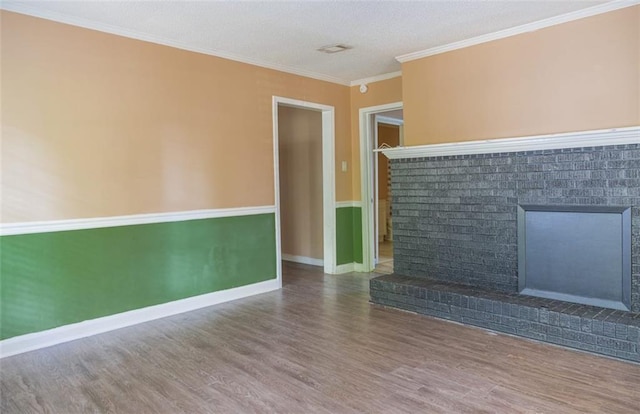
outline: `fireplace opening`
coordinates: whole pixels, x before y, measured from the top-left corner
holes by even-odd
[[[521,294],[628,311],[631,306],[631,207],[559,206],[545,206],[521,205],[518,209],[518,285]]]

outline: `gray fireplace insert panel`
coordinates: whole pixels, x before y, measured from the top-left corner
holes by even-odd
[[[631,207],[553,206],[522,205],[518,209],[518,261],[519,289],[522,294],[621,310],[630,310],[631,304]]]

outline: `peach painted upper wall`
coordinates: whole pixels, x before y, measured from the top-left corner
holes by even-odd
[[[267,205],[274,205],[272,118],[272,95],[335,106],[336,112],[336,159],[351,159],[350,91],[348,87],[200,54],[2,11],[0,15],[2,42],[2,143],[2,222],[15,222]],[[336,191],[338,200],[351,200],[352,173],[342,173],[337,162]]]
[[[405,131],[405,145],[414,145],[533,135],[640,125],[640,6],[635,6],[503,39],[408,62],[402,65]]]
[[[321,112],[290,107],[280,106],[278,127],[279,135],[279,162],[282,254],[309,257],[322,260],[324,255],[323,232],[322,116]]]
[[[360,147],[359,109],[403,101],[403,77],[393,78],[368,84],[368,91],[363,94],[359,91],[359,86],[355,86],[351,87],[351,149],[352,155],[351,170],[353,182],[353,200],[361,200]]]

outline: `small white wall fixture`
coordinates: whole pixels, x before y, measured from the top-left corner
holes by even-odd
[[[382,105],[363,108],[359,109],[360,150],[361,184],[362,216],[362,234],[363,260],[362,271],[369,272],[375,268],[375,252],[376,246],[374,221],[376,217],[374,198],[376,193],[375,185],[376,181],[374,170],[376,160],[374,157],[374,135],[377,128],[377,124],[381,119],[376,120],[376,115],[384,112],[396,110],[403,108],[403,102],[397,102]]]
[[[282,258],[281,235],[280,202],[279,161],[278,116],[278,106],[286,106],[322,112],[322,165],[323,187],[323,264],[325,273],[334,274],[338,272],[336,258],[336,221],[335,180],[335,108],[332,106],[282,97],[273,96],[272,111],[274,163],[274,183],[276,214],[276,239],[278,278],[281,287],[282,284]]]

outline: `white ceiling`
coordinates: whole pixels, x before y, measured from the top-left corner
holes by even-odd
[[[517,0],[415,1],[298,1],[2,1],[1,8],[112,33],[215,55],[345,84],[366,78],[401,70],[396,56],[433,48],[603,4],[608,1],[572,0],[543,0],[525,1]],[[354,48],[344,52],[326,55],[315,50],[320,47],[341,42]]]

